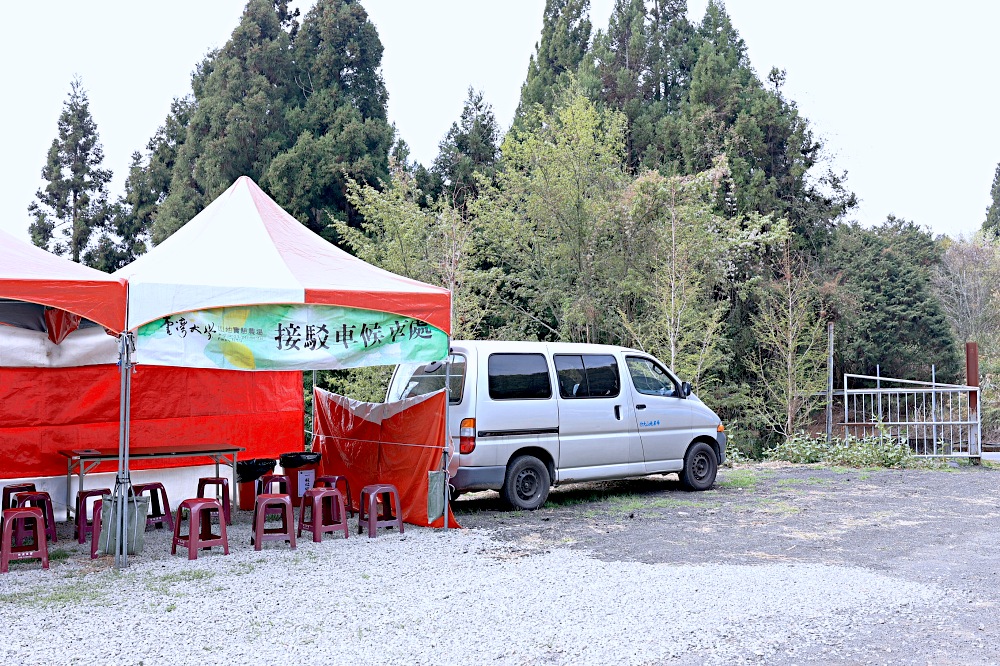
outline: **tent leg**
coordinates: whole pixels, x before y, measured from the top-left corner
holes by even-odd
[[[444,530],[448,532],[449,526],[450,496],[449,474],[450,454],[450,450],[453,443],[450,432],[451,364],[451,357],[450,336],[448,336],[447,345],[447,355],[445,363],[445,381],[446,395],[445,426],[444,430],[445,436],[445,443],[443,455],[444,471],[444,511],[443,522]]]
[[[119,339],[119,367],[121,376],[119,447],[118,467],[114,492],[114,504],[117,520],[114,526],[109,528],[114,529],[116,538],[115,553],[115,567],[121,569],[128,566],[127,534],[128,530],[128,508],[127,503],[132,491],[129,465],[130,431],[131,377],[133,366],[132,354],[134,350],[134,337],[132,333],[124,332]]]

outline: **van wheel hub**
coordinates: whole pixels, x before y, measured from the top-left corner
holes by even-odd
[[[518,495],[525,499],[529,499],[533,497],[537,491],[539,485],[539,481],[533,469],[524,469],[517,476],[515,485]]]

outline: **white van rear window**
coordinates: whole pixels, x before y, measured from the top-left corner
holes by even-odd
[[[451,404],[460,404],[463,396],[466,371],[466,358],[454,353],[451,357],[451,367],[449,371],[445,363],[439,361],[427,364],[413,363],[400,365],[395,374],[387,398],[389,402],[436,392],[444,388],[446,376],[449,376],[449,400]]]

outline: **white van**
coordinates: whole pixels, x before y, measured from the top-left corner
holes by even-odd
[[[704,491],[713,485],[719,465],[725,460],[726,434],[719,417],[693,394],[688,383],[682,382],[662,363],[645,352],[622,347],[592,344],[492,341],[453,341],[450,365],[442,362],[400,365],[395,369],[387,394],[388,402],[443,389],[446,373],[450,373],[450,403],[449,426],[455,455],[450,469],[455,492],[495,489],[515,508],[534,510],[545,502],[551,485],[677,472],[685,488]]]

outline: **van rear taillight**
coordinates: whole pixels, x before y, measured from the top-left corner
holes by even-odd
[[[462,419],[460,426],[460,443],[459,452],[462,454],[468,454],[474,451],[476,444],[476,438],[475,431],[476,423],[474,418]]]

